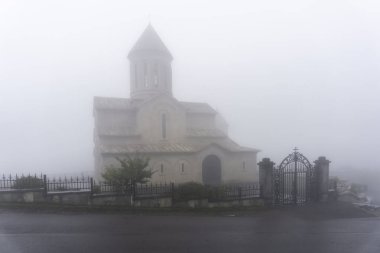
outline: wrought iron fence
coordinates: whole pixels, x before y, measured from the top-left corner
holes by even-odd
[[[209,188],[208,199],[210,202],[225,201],[236,200],[240,200],[254,198],[259,198],[260,196],[260,188],[258,184],[237,184],[235,185],[224,185],[216,187],[211,187]]]
[[[97,194],[125,194],[130,193],[130,185],[121,185],[110,182],[105,181],[95,182],[94,180],[93,186],[92,193]]]
[[[91,195],[98,194],[103,194],[132,195],[136,198],[146,198],[170,196],[176,201],[201,198],[206,198],[210,201],[219,201],[238,200],[250,198],[256,198],[260,197],[260,189],[258,184],[242,184],[215,186],[205,186],[197,183],[179,184],[168,183],[154,184],[150,183],[146,184],[134,184],[136,185],[127,184],[121,185],[116,183],[103,181],[95,182],[92,177],[48,178],[42,175],[12,176],[12,175],[0,177],[0,191],[37,189],[45,192],[45,194],[60,192],[79,192],[88,191]]]
[[[145,184],[134,184],[136,185],[128,184],[122,184],[111,182],[103,181],[95,182],[94,180],[92,191],[95,194],[125,194],[129,195],[133,194],[136,197],[155,197],[159,196],[170,195],[172,191],[172,184],[165,183],[163,184],[151,184],[153,183]]]
[[[73,191],[91,191],[92,187],[91,188],[91,183],[92,179],[89,177],[81,177],[71,178],[73,177],[68,178],[64,177],[66,178],[60,178],[56,179],[56,178],[46,180],[46,186],[47,192],[52,192]]]
[[[170,184],[164,183],[165,184],[159,183],[161,184],[137,184],[134,188],[134,196],[139,197],[149,197],[162,196],[166,196],[171,195],[174,189],[174,184]]]

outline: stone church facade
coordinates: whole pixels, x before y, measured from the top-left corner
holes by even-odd
[[[183,102],[177,100],[172,93],[172,76],[171,63],[173,59],[171,54],[150,24],[143,33],[129,53],[128,57],[130,62],[130,98],[95,97],[93,110],[95,123],[94,134],[95,146],[94,150],[96,175],[99,178],[106,167],[112,164],[119,165],[115,157],[123,158],[128,154],[133,155],[137,153],[150,158],[149,168],[155,172],[150,180],[154,183],[167,182],[182,183],[191,181],[214,185],[222,183],[249,182],[258,181],[256,162],[256,158],[258,150],[240,146],[228,137],[227,125],[217,112],[206,103]]]

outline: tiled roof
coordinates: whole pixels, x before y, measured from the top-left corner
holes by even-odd
[[[125,98],[103,97],[94,97],[94,108],[97,109],[121,110],[132,110],[137,108],[141,104],[145,102],[142,100]],[[211,106],[206,103],[183,102],[178,103],[183,106],[189,114],[190,113],[213,114],[217,113]]]
[[[136,136],[138,135],[133,129],[126,127],[102,127],[97,129],[97,134],[101,136]]]
[[[259,152],[259,150],[257,149],[246,147],[241,146],[229,139],[227,139],[227,140],[221,143],[218,143],[221,147],[226,149],[232,152]]]
[[[187,131],[187,136],[192,137],[225,137],[226,135],[220,130],[215,128],[213,129],[204,129],[192,128],[188,128]]]
[[[233,142],[229,142],[216,143],[212,143],[205,145],[198,145],[179,143],[170,143],[148,144],[137,144],[115,145],[100,145],[100,152],[104,154],[112,154],[135,153],[192,153],[200,151],[210,146],[215,145],[227,150],[231,152],[258,152],[258,150],[244,147],[242,147]]]
[[[176,143],[175,144],[171,143],[163,143],[161,144],[130,144],[117,146],[113,145],[100,145],[100,149],[102,153],[137,153],[135,152],[142,153],[180,153],[195,152],[199,149],[192,145]]]
[[[136,108],[139,104],[141,104],[142,100],[136,99],[121,98],[107,97],[94,97],[94,108],[96,109],[100,109],[121,110],[132,110]]]
[[[128,110],[126,109],[131,109],[131,106],[130,99],[122,98],[101,97],[100,97],[94,97],[94,108],[97,109],[123,109]]]
[[[180,102],[180,104],[184,106],[190,114],[191,113],[201,113],[216,114],[216,112],[211,106],[206,103],[202,103],[186,102]]]

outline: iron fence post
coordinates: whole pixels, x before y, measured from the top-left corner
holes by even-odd
[[[136,196],[137,192],[136,194],[137,188],[137,184],[134,180],[133,185],[133,198],[135,201],[136,198]]]
[[[174,201],[174,184],[175,183],[171,182],[170,187],[171,194],[172,202]]]
[[[94,181],[92,177],[90,179],[90,195],[92,198],[94,191]]]
[[[45,199],[47,197],[48,187],[47,182],[47,178],[45,173],[43,176],[44,190],[43,188],[44,192],[43,192]]]
[[[273,204],[274,200],[276,201],[279,197],[278,191],[278,184],[279,180],[277,171],[274,166],[276,164],[273,162],[268,158],[263,158],[261,162],[258,163],[259,167],[259,185],[261,198],[263,198],[266,204]]]

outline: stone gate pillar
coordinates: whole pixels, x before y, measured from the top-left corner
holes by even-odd
[[[316,178],[317,188],[317,197],[319,201],[327,201],[328,197],[329,183],[329,167],[330,161],[326,159],[327,158],[322,156],[317,159],[319,160],[314,161],[315,165]]]
[[[273,172],[274,164],[276,163],[272,162],[269,158],[263,158],[261,162],[258,163],[259,167],[259,175],[260,193],[260,197],[263,198],[266,203],[272,203],[273,197]]]

